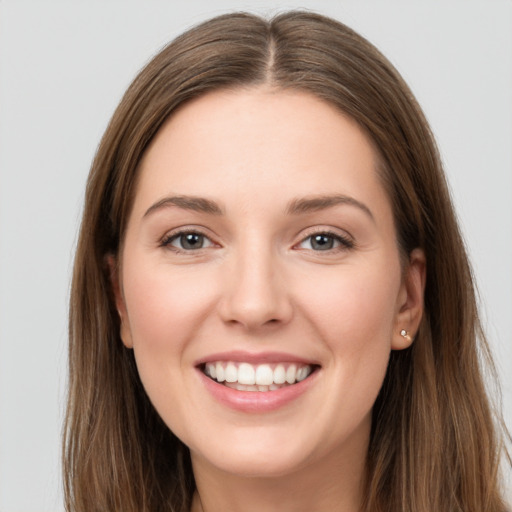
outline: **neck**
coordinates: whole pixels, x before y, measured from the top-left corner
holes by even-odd
[[[212,466],[206,461],[192,454],[192,458],[196,487],[191,512],[276,512],[295,512],[299,510],[307,510],[311,512],[359,512],[361,508],[367,443],[363,448],[352,446],[349,451],[359,453],[345,453],[346,457],[340,457],[340,453],[330,454],[317,461],[286,475],[279,476],[249,477],[226,472]]]

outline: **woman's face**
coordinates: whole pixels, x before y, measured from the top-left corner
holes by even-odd
[[[422,264],[417,257],[402,275],[391,206],[376,171],[376,153],[359,127],[329,105],[306,93],[255,88],[210,93],[182,107],[159,131],[142,160],[136,194],[120,257],[119,277],[114,286],[122,322],[121,336],[126,346],[133,348],[140,376],[151,402],[171,430],[191,449],[193,463],[243,475],[282,475],[326,460],[347,460],[359,464],[367,450],[371,410],[384,378],[390,350],[403,348],[409,344],[400,334],[401,329],[414,330],[421,313]]]

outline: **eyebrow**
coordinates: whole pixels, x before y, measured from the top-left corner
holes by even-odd
[[[172,206],[176,206],[183,209],[204,213],[216,215],[222,215],[223,212],[219,205],[213,201],[204,198],[192,196],[174,196],[170,197],[166,197],[156,202],[146,210],[143,217],[146,217],[156,211]]]
[[[356,207],[360,209],[374,221],[376,221],[370,209],[363,203],[350,196],[336,194],[338,195],[329,195],[315,196],[292,200],[289,204],[286,211],[290,214],[302,214],[327,209],[339,205],[348,205]]]
[[[337,194],[338,195],[326,195],[309,197],[291,200],[286,209],[286,213],[290,215],[298,215],[323,210],[339,205],[350,205],[358,208],[366,214],[374,221],[374,217],[370,209],[363,203],[349,196]],[[148,208],[142,217],[144,218],[156,211],[173,206],[188,210],[195,211],[202,213],[217,215],[223,215],[224,213],[221,207],[214,201],[201,197],[180,195],[176,196],[166,197],[158,201]]]

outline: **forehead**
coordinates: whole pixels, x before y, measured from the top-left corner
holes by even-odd
[[[172,115],[156,135],[141,161],[135,207],[166,194],[190,194],[207,197],[222,195],[220,199],[258,202],[262,205],[281,202],[293,196],[340,193],[356,196],[366,200],[383,199],[384,192],[376,171],[377,155],[368,138],[356,123],[331,105],[308,93],[259,87],[209,93],[185,105]]]

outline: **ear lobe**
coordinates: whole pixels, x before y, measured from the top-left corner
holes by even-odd
[[[108,254],[105,259],[109,272],[109,279],[115,301],[116,308],[120,318],[120,337],[124,345],[128,348],[133,348],[133,345],[126,307],[119,275],[119,269],[117,261],[113,254]]]
[[[426,279],[426,258],[423,250],[418,248],[411,252],[401,287],[397,303],[397,310],[392,338],[391,346],[392,350],[399,350],[407,348],[411,345],[417,332],[423,314],[424,304],[424,294]]]

